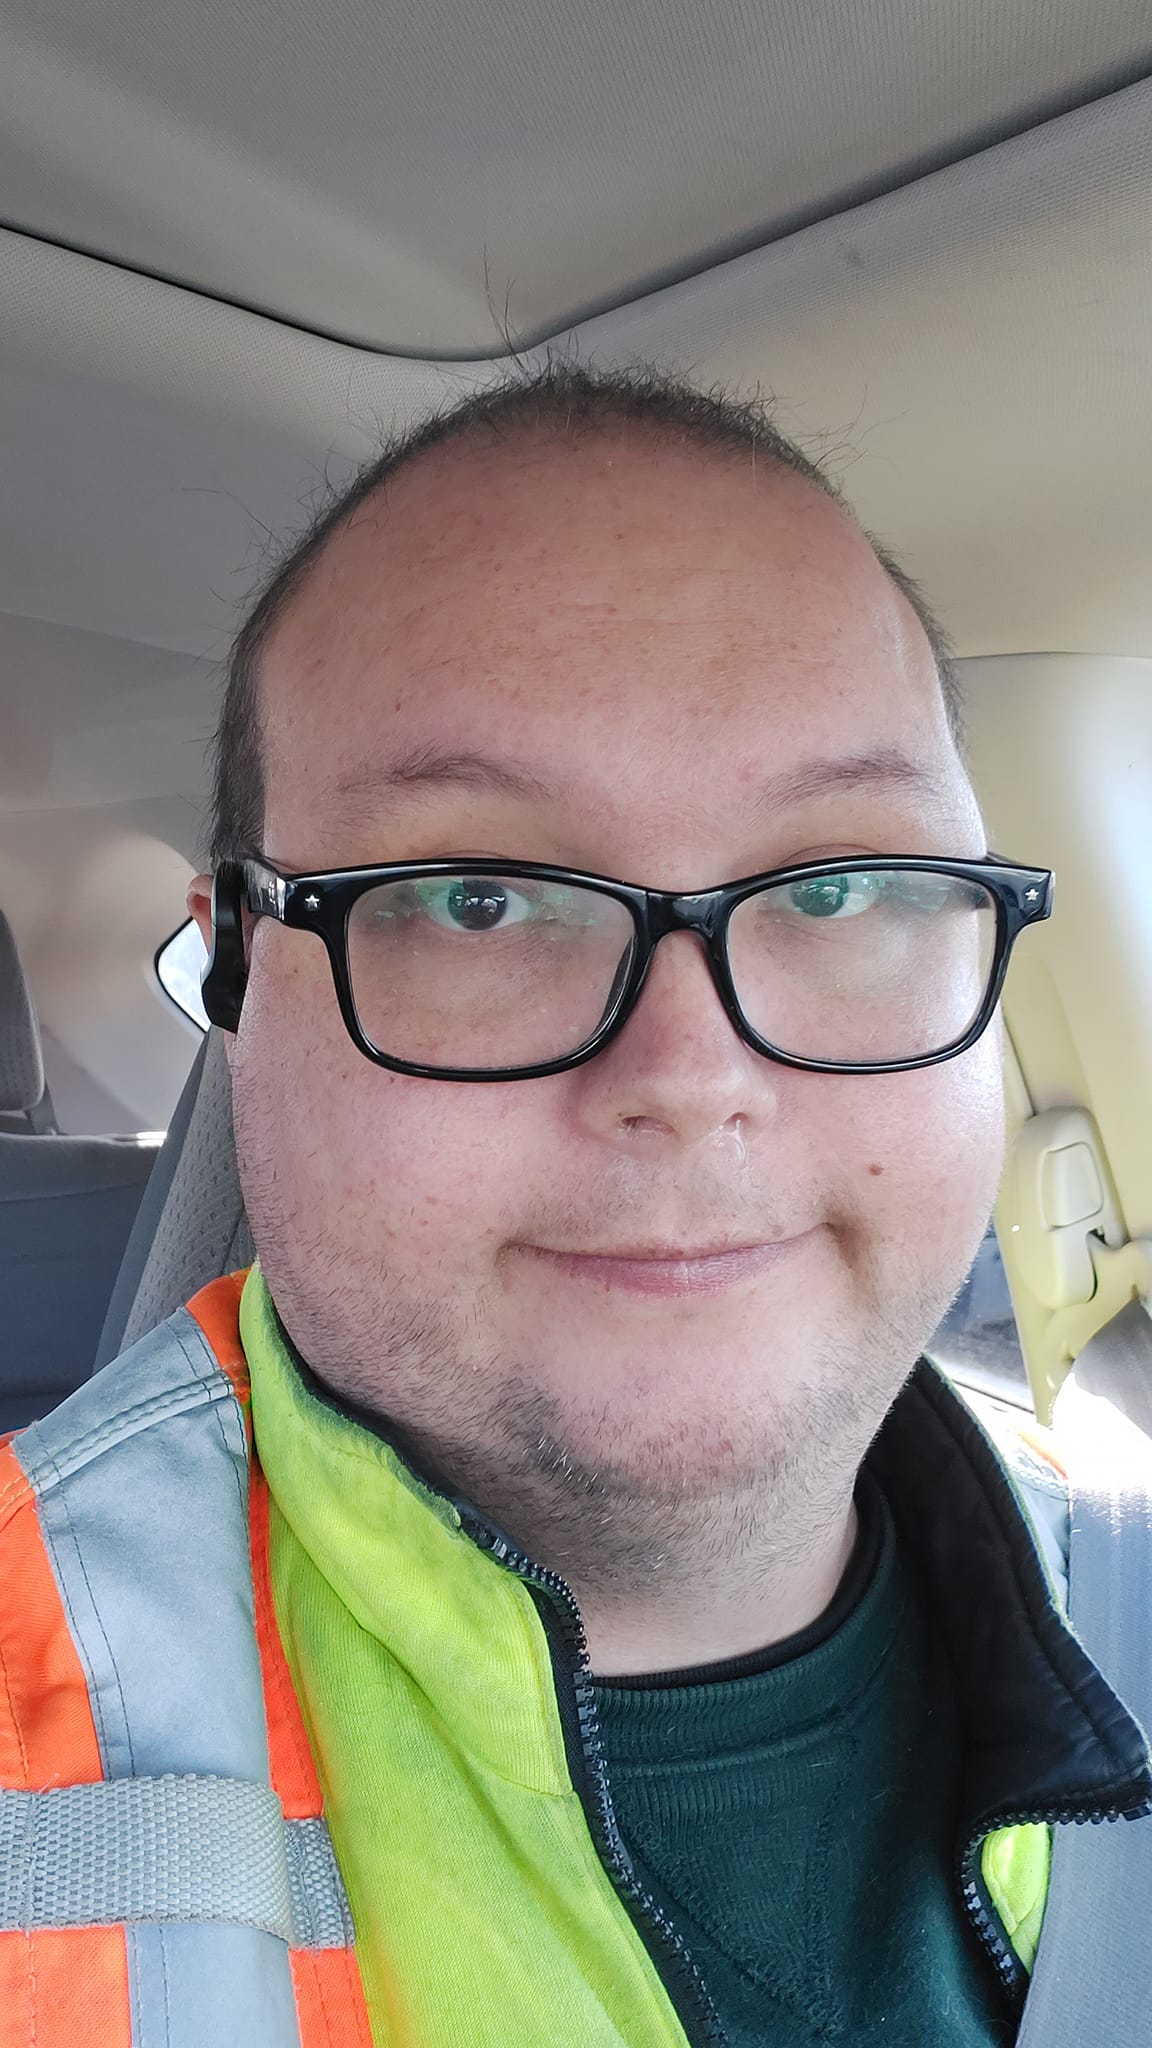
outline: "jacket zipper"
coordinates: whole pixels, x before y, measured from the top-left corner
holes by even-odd
[[[504,1567],[546,1596],[558,1621],[568,1657],[578,1740],[593,1804],[583,1801],[596,1850],[657,1964],[692,2048],[725,2048],[725,2035],[699,1970],[680,1934],[637,1880],[617,1824],[602,1755],[586,1639],[579,1605],[563,1577],[537,1564],[473,1511],[462,1510],[462,1517],[470,1537]],[[979,1872],[978,1857],[985,1836],[1006,1827],[1028,1824],[1094,1824],[1126,1818],[1129,1809],[1014,1810],[993,1816],[970,1837],[961,1860],[959,1878],[963,1903],[1004,1987],[1019,2009],[1030,1985],[1029,1973],[1007,1940]],[[667,1980],[670,1973],[694,2012],[692,2026]],[[1152,1814],[1152,1804],[1131,1812]]]
[[[701,1974],[678,1930],[638,1881],[616,1819],[604,1763],[586,1639],[578,1603],[566,1581],[555,1572],[540,1566],[489,1524],[457,1502],[468,1535],[498,1563],[546,1596],[558,1621],[567,1659],[575,1717],[575,1732],[591,1799],[582,1799],[596,1851],[638,1929],[663,1980],[691,2048],[726,2048],[726,2038]]]
[[[1067,1809],[1039,1811],[1017,1810],[995,1815],[970,1837],[960,1863],[959,1878],[963,1901],[970,1918],[997,1971],[999,1979],[1020,2007],[1029,1988],[1030,1974],[1006,1938],[980,1873],[978,1858],[985,1837],[1004,1828],[1022,1825],[1096,1824],[1152,1815],[1152,1804],[1145,1804],[1141,1809],[1095,1807],[1090,1811]]]

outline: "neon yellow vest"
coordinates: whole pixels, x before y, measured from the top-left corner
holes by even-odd
[[[309,1393],[286,1352],[267,1290],[255,1269],[242,1296],[239,1326],[251,1374],[255,1441],[272,1495],[271,1560],[277,1619],[318,1764],[328,1821],[349,1895],[376,2048],[538,2048],[684,2048],[686,2031],[592,1839],[584,1806],[572,1785],[546,1630],[528,1587],[478,1548],[445,1498],[423,1487],[390,1446]],[[1027,1968],[1036,1951],[1048,1881],[1051,1831],[1032,1824],[1000,1830],[982,1845],[982,1874],[1009,1939]]]

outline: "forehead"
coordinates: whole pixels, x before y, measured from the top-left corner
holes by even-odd
[[[270,639],[262,672],[270,828],[295,840],[330,811],[336,790],[422,745],[508,752],[521,762],[558,763],[576,800],[635,803],[641,782],[652,805],[687,785],[693,802],[767,767],[788,768],[821,751],[858,752],[897,742],[937,768],[951,754],[930,651],[920,626],[845,513],[810,484],[751,459],[610,429],[574,442],[553,435],[449,447],[417,460],[333,538]]]

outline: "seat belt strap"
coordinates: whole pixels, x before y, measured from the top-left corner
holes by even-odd
[[[1068,1471],[1070,1496],[1069,1619],[1088,1653],[1144,1731],[1152,1730],[1152,1439],[1131,1419],[1152,1390],[1152,1314],[1135,1300],[1086,1345],[1056,1404],[1054,1428]],[[1142,2048],[1152,2036],[1152,1817],[1098,1825],[1066,1824],[1054,1828],[1051,1880],[1033,1976],[1017,2039],[1017,2048]],[[1126,1415],[1112,1404],[1123,1387]]]
[[[1073,1367],[1072,1384],[1090,1394],[1101,1395],[1148,1436],[1152,1438],[1152,1313],[1142,1300],[1134,1299],[1081,1350]]]

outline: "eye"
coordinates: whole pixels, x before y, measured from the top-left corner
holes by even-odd
[[[485,932],[524,923],[540,908],[526,896],[500,879],[477,876],[446,876],[426,879],[412,884],[412,892],[419,905],[435,923],[445,928],[473,932]]]
[[[868,909],[883,892],[885,878],[883,874],[864,872],[863,873],[817,876],[791,885],[788,891],[788,900],[791,906],[808,918],[828,919],[853,917]]]

